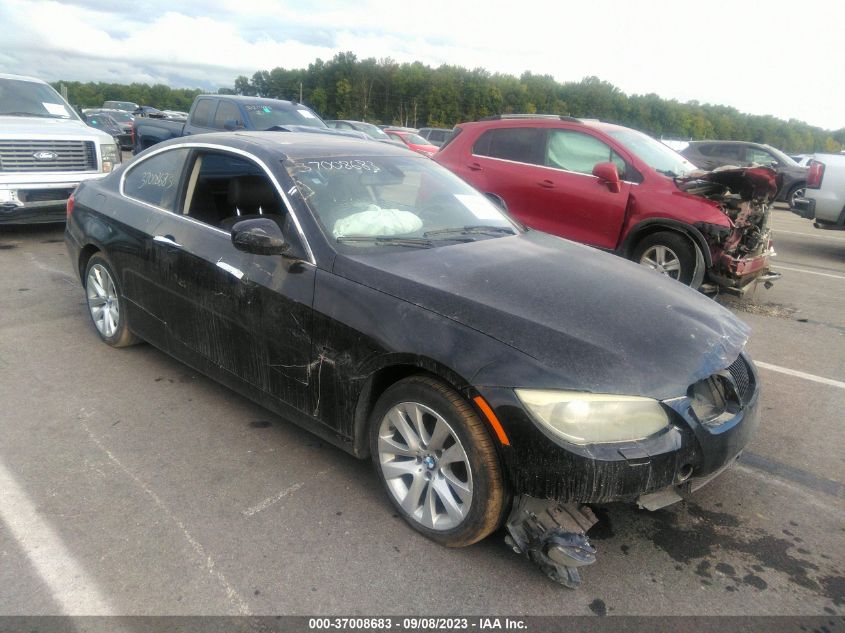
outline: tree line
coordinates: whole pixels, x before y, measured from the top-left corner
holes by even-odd
[[[520,77],[451,65],[433,67],[417,62],[400,64],[391,59],[359,58],[347,51],[327,61],[317,59],[306,68],[295,69],[275,68],[236,78],[233,88],[221,88],[218,93],[248,95],[301,101],[328,119],[348,119],[416,127],[426,126],[451,128],[454,124],[491,115],[514,113],[542,113],[599,119],[635,128],[659,138],[686,140],[708,139],[737,140],[767,143],[791,153],[816,151],[839,152],[845,145],[845,128],[833,132],[798,120],[743,113],[732,107],[664,99],[654,94],[624,94],[619,88],[594,76],[575,82],[557,82],[551,75],[539,75],[526,71]],[[165,85],[57,82],[66,86],[71,104],[85,106],[101,105],[105,100],[127,100],[164,109],[187,110],[200,90],[172,89]]]

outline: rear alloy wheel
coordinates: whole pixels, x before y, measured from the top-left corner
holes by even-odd
[[[406,521],[423,534],[446,546],[457,547],[469,545],[487,536],[498,527],[503,515],[505,497],[500,463],[490,436],[482,422],[466,400],[443,382],[424,376],[413,376],[397,383],[387,389],[377,403],[370,425],[370,439],[374,465],[391,501]]]
[[[87,265],[85,275],[85,288],[89,313],[101,340],[114,347],[124,347],[134,344],[139,341],[128,328],[124,307],[124,301],[117,284],[112,270],[105,258],[98,253],[92,256]]]
[[[805,197],[806,189],[804,185],[800,185],[791,190],[787,198],[787,201],[790,207],[791,208],[795,208],[797,201]]]
[[[637,246],[633,255],[633,260],[687,285],[691,285],[694,279],[696,270],[696,253],[691,243],[681,235],[670,232],[658,232],[643,239]]]

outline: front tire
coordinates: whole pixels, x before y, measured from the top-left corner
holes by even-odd
[[[645,237],[634,249],[632,260],[655,270],[686,285],[692,285],[696,271],[696,253],[693,246],[688,239],[676,233],[665,231],[661,231]]]
[[[501,465],[491,438],[483,423],[467,401],[453,389],[441,381],[425,376],[412,376],[398,382],[387,389],[377,402],[370,421],[370,446],[375,470],[396,510],[413,528],[435,541],[450,547],[464,547],[481,540],[498,528],[505,511],[505,491]]]
[[[88,261],[84,275],[87,303],[92,321],[99,336],[104,342],[113,347],[124,347],[138,343],[139,339],[130,331],[125,310],[125,300],[119,287],[116,276],[106,258],[99,253],[95,253]]]

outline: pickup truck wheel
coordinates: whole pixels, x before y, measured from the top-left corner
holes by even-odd
[[[801,199],[805,196],[806,188],[805,184],[801,183],[791,189],[787,197],[787,201],[790,207],[790,208],[794,208],[797,200]]]
[[[688,239],[676,233],[664,231],[647,236],[639,243],[634,251],[632,260],[653,269],[669,277],[690,286],[694,280],[696,264],[696,255],[693,246]]]
[[[375,470],[396,509],[413,528],[435,541],[450,547],[464,547],[481,540],[499,527],[504,515],[505,491],[501,465],[490,435],[483,423],[467,401],[453,389],[441,381],[425,376],[413,376],[398,382],[387,389],[377,402],[370,423],[370,445]]]
[[[104,342],[113,347],[125,347],[141,342],[129,329],[125,309],[125,301],[117,284],[116,276],[105,258],[98,253],[92,256],[88,262],[84,278],[87,303],[92,321],[100,337]]]

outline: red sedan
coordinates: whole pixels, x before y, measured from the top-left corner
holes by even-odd
[[[416,133],[400,130],[388,129],[383,130],[393,139],[401,141],[411,149],[424,155],[431,157],[438,151],[438,147],[431,144],[424,138]]]

